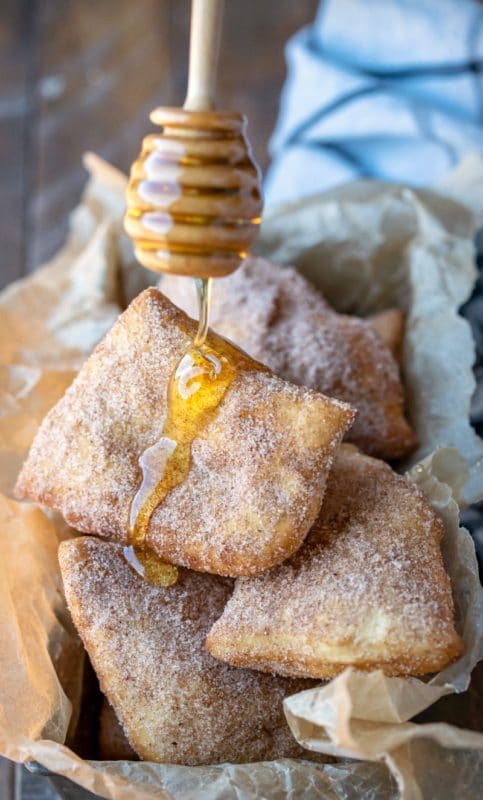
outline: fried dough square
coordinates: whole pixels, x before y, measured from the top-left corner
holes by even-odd
[[[239,372],[222,401],[215,416],[193,441],[190,470],[185,481],[173,489],[152,514],[146,543],[166,562],[213,573],[233,576],[256,574],[282,561],[299,547],[318,514],[335,450],[355,415],[349,406],[309,390],[293,386],[270,373],[257,370],[255,362],[253,371]],[[79,530],[126,543],[130,505],[140,482],[139,456],[161,437],[166,416],[168,381],[195,334],[195,323],[155,289],[148,289],[133,302],[89,358],[71,387],[42,423],[16,485],[17,496],[60,511],[69,524]],[[208,341],[216,350],[217,337],[210,334]]]
[[[212,326],[216,331],[234,342],[253,357],[266,364],[278,375],[300,386],[304,385],[347,402],[357,409],[358,415],[346,438],[368,453],[387,460],[397,459],[411,452],[416,446],[415,436],[404,415],[404,397],[398,366],[390,347],[403,332],[394,330],[396,323],[401,323],[400,312],[376,321],[380,336],[369,321],[335,312],[313,286],[293,268],[278,266],[263,258],[248,258],[236,272],[215,282],[213,288]],[[182,277],[167,275],[161,279],[160,288],[175,304],[192,316],[197,316],[196,294],[191,282]]]
[[[132,747],[142,759],[189,765],[229,762],[237,763],[303,755],[304,751],[292,737],[284,716],[282,702],[286,695],[312,687],[313,681],[286,679],[233,668],[214,660],[203,646],[209,628],[222,611],[233,585],[229,579],[182,570],[177,584],[168,588],[154,587],[139,579],[124,561],[120,546],[91,537],[82,537],[61,543],[59,557],[67,600],[74,621],[99,678],[102,690],[115,710]]]
[[[350,445],[343,445],[337,455],[319,517],[303,546],[293,558],[268,573],[252,580],[237,579],[232,597],[208,636],[207,646],[212,655],[231,664],[291,676],[330,678],[349,666],[365,670],[381,668],[389,676],[426,674],[440,670],[463,653],[462,643],[454,628],[451,590],[440,552],[442,523],[417,487],[392,471],[387,464],[363,455]]]

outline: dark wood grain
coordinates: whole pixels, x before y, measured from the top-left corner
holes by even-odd
[[[190,0],[51,0],[1,0],[0,9],[0,239],[2,243],[0,286],[31,270],[53,254],[64,240],[69,212],[77,202],[86,177],[81,162],[83,151],[91,149],[127,171],[143,136],[150,128],[148,112],[158,104],[181,105],[186,87]],[[246,112],[250,121],[250,137],[262,168],[268,164],[267,141],[275,121],[284,73],[284,46],[287,39],[297,28],[311,20],[318,0],[274,0],[270,2],[227,0],[219,78],[219,106]]]
[[[17,775],[17,768],[15,764],[0,757],[0,796],[1,800],[20,800],[17,789],[18,785]]]
[[[57,0],[45,0],[36,3],[36,40],[38,72],[35,91],[36,105],[35,140],[32,144],[32,162],[31,230],[25,267],[30,270],[54,252],[62,242],[68,213],[76,202],[85,179],[81,161],[83,151],[93,150],[116,165],[127,168],[149,124],[147,119],[150,109],[166,96],[171,103],[169,53],[165,44],[169,37],[168,3],[157,0],[144,0],[140,3],[85,0],[64,2]]]
[[[27,200],[28,142],[28,131],[31,107],[28,47],[31,37],[29,17],[25,4],[16,0],[2,0],[0,23],[0,240],[1,244],[0,277],[2,283],[6,283],[22,274],[25,262],[25,253],[23,232],[24,226],[25,207]]]
[[[20,793],[16,800],[61,800],[61,796],[52,785],[48,777],[32,774],[24,767],[19,767],[20,783]]]

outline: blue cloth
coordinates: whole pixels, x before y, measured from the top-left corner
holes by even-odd
[[[420,186],[436,182],[468,153],[483,150],[483,4],[475,0],[322,0],[314,24],[298,32],[287,45],[288,76],[282,94],[278,121],[270,145],[272,163],[265,181],[265,206],[293,200],[363,176]],[[471,324],[476,344],[475,376],[478,383],[472,405],[471,420],[479,435],[483,437],[483,233],[478,239],[480,277],[471,300],[460,310]],[[464,511],[462,520],[472,532],[483,567],[483,502]]]
[[[282,94],[279,118],[270,145],[272,161],[265,183],[265,201],[267,206],[317,192],[358,177],[369,177],[418,185],[430,184],[448,172],[466,153],[483,150],[483,4],[474,0],[325,0],[321,5],[314,23],[296,34],[287,45],[288,76]]]

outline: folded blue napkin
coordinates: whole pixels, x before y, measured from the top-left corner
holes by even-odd
[[[317,192],[358,177],[369,177],[417,185],[432,184],[451,169],[466,153],[483,150],[483,4],[475,0],[326,0],[321,3],[314,24],[298,32],[287,44],[288,77],[282,93],[279,117],[270,145],[272,161],[265,183],[266,206]]]

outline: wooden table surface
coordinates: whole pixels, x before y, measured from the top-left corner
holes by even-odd
[[[182,105],[186,87],[190,0],[0,0],[0,288],[34,269],[56,251],[65,237],[68,214],[77,203],[86,177],[80,160],[84,151],[91,149],[126,171],[136,154],[143,135],[151,129],[147,114],[158,105]],[[318,0],[227,0],[220,63],[218,107],[244,111],[249,117],[249,135],[261,167],[268,164],[267,141],[275,121],[285,71],[284,46],[290,35],[313,18]],[[0,761],[0,800],[51,800],[58,797],[46,778],[29,775],[24,769]]]
[[[126,171],[136,155],[142,136],[151,129],[147,114],[158,105],[182,105],[186,87],[190,0],[4,0],[0,4],[0,239],[1,245],[0,286],[22,276],[50,257],[64,240],[68,214],[78,200],[86,176],[81,163],[82,152],[91,149]],[[249,135],[262,168],[268,164],[267,141],[275,121],[285,70],[283,47],[290,34],[313,18],[318,0],[227,0],[219,76],[219,107],[244,111],[249,117]]]

